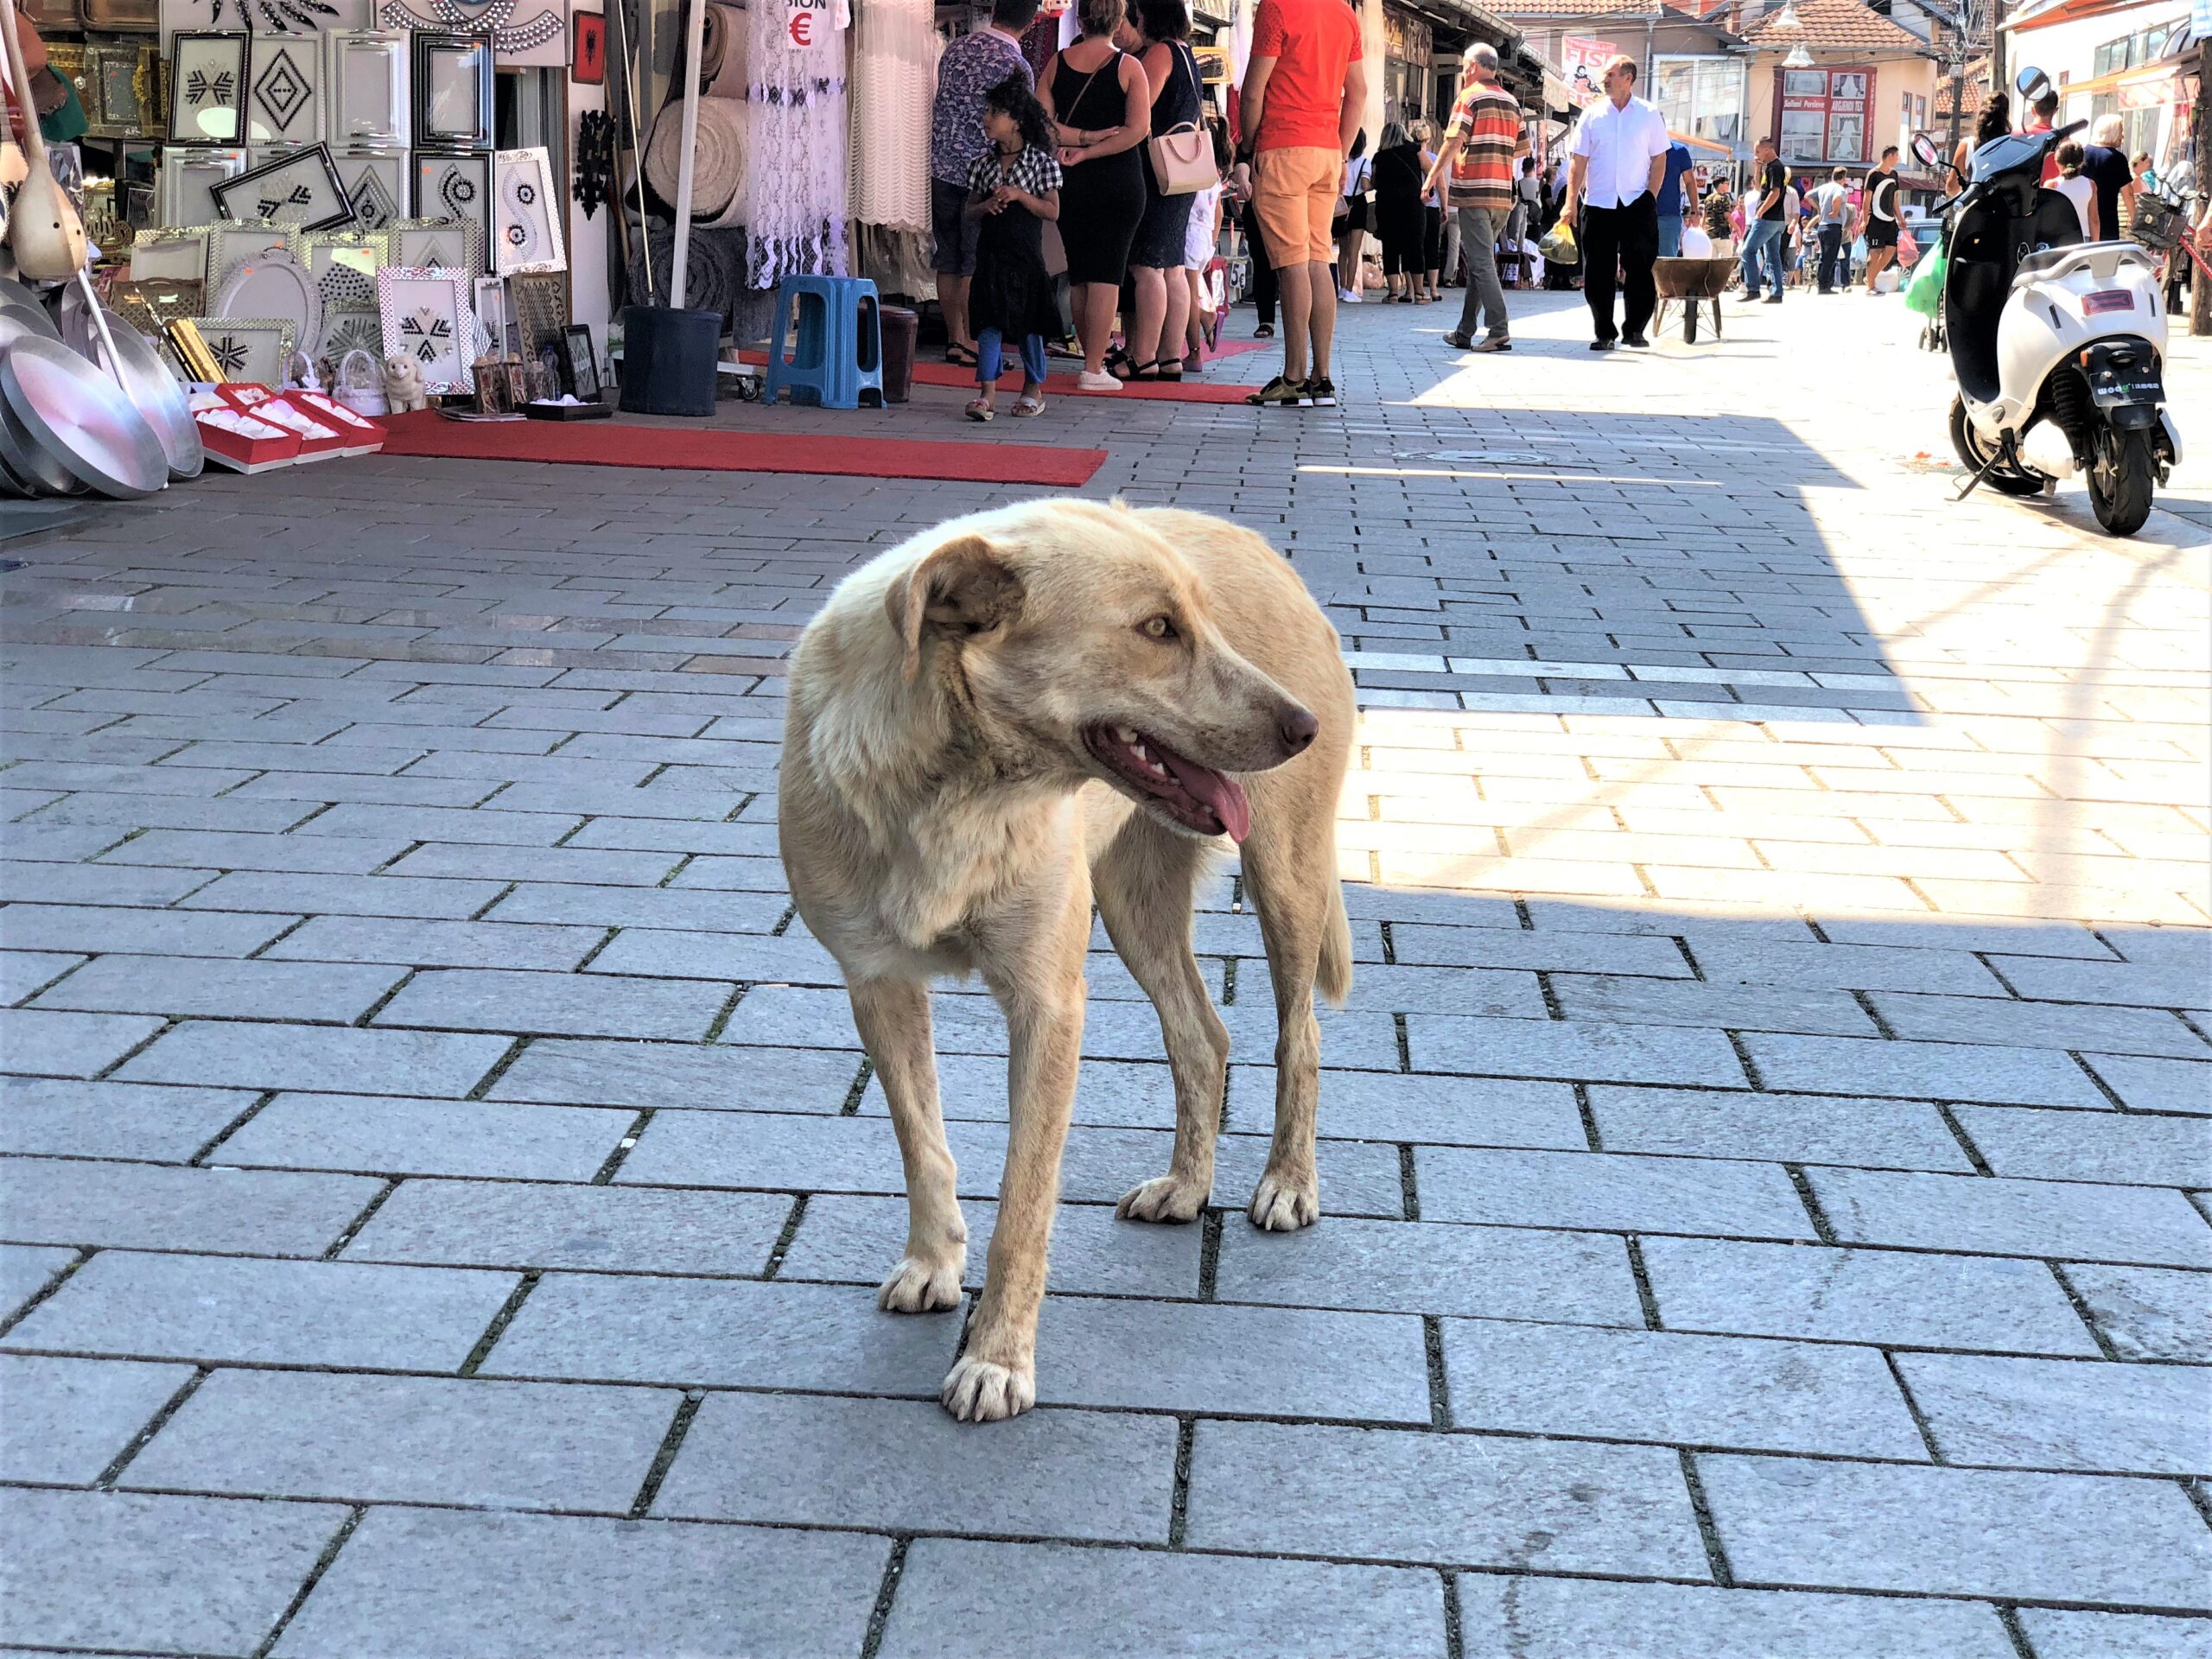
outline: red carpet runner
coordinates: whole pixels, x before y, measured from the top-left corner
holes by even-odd
[[[428,410],[389,417],[385,455],[605,466],[687,471],[775,473],[935,480],[1073,487],[1086,483],[1107,459],[1105,450],[997,442],[949,442],[630,424],[618,419],[568,424],[546,422],[468,423],[443,420]]]

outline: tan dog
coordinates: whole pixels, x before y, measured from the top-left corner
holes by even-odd
[[[1072,1109],[1085,1000],[1084,970],[1093,899],[1116,950],[1157,1008],[1176,1089],[1177,1127],[1170,1169],[1122,1198],[1117,1213],[1142,1221],[1190,1221],[1208,1202],[1229,1042],[1191,953],[1193,891],[1218,835],[1240,842],[1245,891],[1262,923],[1278,1014],[1276,1121],[1269,1160],[1249,1205],[1255,1225],[1289,1230],[1319,1215],[1314,1141],[1319,1041],[1313,990],[1341,1003],[1351,982],[1351,939],[1336,869],[1332,826],[1355,720],[1354,694],[1334,631],[1286,562],[1258,537],[1205,515],[1061,499],[948,522],[881,556],[842,582],[796,647],[780,779],[780,848],[799,914],[843,967],[857,1029],[882,1082],[910,1189],[909,1241],[878,1296],[883,1308],[913,1313],[958,1305],[967,1239],[939,1106],[927,989],[932,975],[980,973],[1008,1020],[1010,1135],[987,1275],[964,1352],[943,1383],[942,1402],[963,1421],[1007,1418],[1034,1403],[1034,1344],[1064,1141]]]

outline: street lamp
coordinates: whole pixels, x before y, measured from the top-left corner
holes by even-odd
[[[1813,67],[1814,60],[1803,43],[1800,42],[1783,59],[1783,67],[1788,69],[1802,69]]]

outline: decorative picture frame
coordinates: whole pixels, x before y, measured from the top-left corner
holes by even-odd
[[[374,29],[331,30],[324,35],[327,60],[323,92],[327,142],[351,149],[404,149],[410,145],[411,127],[409,93],[410,41],[406,31]]]
[[[577,10],[571,13],[570,79],[578,85],[601,85],[605,82],[607,61],[606,18],[603,13]]]
[[[471,393],[474,390],[471,369],[477,355],[468,272],[454,269],[386,267],[378,272],[379,319],[387,351],[407,355],[421,371],[426,391],[433,394]]]
[[[589,403],[603,401],[604,393],[599,373],[598,361],[588,325],[571,324],[563,330],[563,385],[581,402]]]
[[[387,231],[353,229],[302,234],[299,243],[300,257],[326,310],[372,310],[377,304],[376,271],[382,267],[394,264],[391,237]]]
[[[201,226],[220,218],[213,199],[213,186],[236,177],[246,170],[249,160],[244,149],[207,149],[165,144],[161,152],[157,212],[162,226],[171,227]]]
[[[165,339],[167,324],[175,318],[198,316],[204,310],[205,283],[198,279],[133,279],[111,284],[105,301],[113,313],[142,334],[158,342]]]
[[[263,37],[311,37],[321,29],[360,29],[371,27],[371,0],[158,0],[159,48],[164,55],[177,32],[242,29]]]
[[[417,148],[455,150],[487,149],[493,140],[493,51],[491,35],[416,31],[412,36],[411,78],[414,143]]]
[[[493,158],[491,152],[436,153],[417,150],[413,154],[414,179],[410,202],[416,218],[465,220],[479,227],[476,270],[486,270],[492,217]]]
[[[549,151],[543,146],[497,152],[495,159],[492,257],[493,268],[502,275],[557,271],[567,268],[561,224],[563,200],[556,186]]]
[[[113,41],[93,42],[86,48],[85,107],[90,130],[94,136],[124,137],[145,136],[165,124],[160,105],[159,57],[149,49],[149,43]]]
[[[209,295],[219,293],[237,266],[275,251],[292,251],[295,246],[292,227],[255,222],[245,224],[222,223],[206,227],[207,246],[205,279]]]
[[[385,353],[381,316],[376,308],[325,309],[321,334],[316,346],[316,357],[337,363],[353,348],[365,350],[381,365]]]
[[[516,275],[506,281],[508,309],[516,330],[518,350],[526,363],[538,363],[547,349],[558,346],[569,319],[568,277],[560,272]]]
[[[212,188],[210,194],[222,217],[235,221],[261,221],[310,232],[353,224],[353,209],[327,144],[320,143],[287,153]]]
[[[246,110],[246,141],[249,146],[314,144],[325,137],[321,92],[324,61],[319,37],[260,37],[253,53]]]
[[[334,152],[334,160],[355,213],[355,229],[377,231],[409,217],[410,158],[409,151],[345,150]]]
[[[170,100],[166,130],[168,142],[176,145],[237,146],[245,135],[250,43],[245,33],[179,32],[171,41],[169,65]]]
[[[133,238],[130,262],[130,279],[133,283],[161,280],[203,283],[207,277],[210,228],[202,226],[153,228],[137,232]]]
[[[199,332],[224,384],[260,384],[274,389],[282,387],[296,345],[294,324],[286,319],[200,318],[189,320]]]
[[[474,219],[411,219],[396,221],[383,227],[391,238],[391,264],[404,267],[460,269],[473,278],[486,270],[483,226]]]

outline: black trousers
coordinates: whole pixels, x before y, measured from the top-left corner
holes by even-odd
[[[1585,203],[1580,227],[1586,298],[1592,315],[1596,340],[1607,341],[1616,338],[1614,311],[1617,264],[1624,302],[1621,332],[1643,336],[1656,305],[1654,265],[1659,247],[1656,198],[1648,191],[1618,208],[1602,208]]]
[[[1262,238],[1254,227],[1246,238],[1252,266],[1252,291],[1259,324],[1271,327],[1274,325],[1278,299],[1278,282]]]

